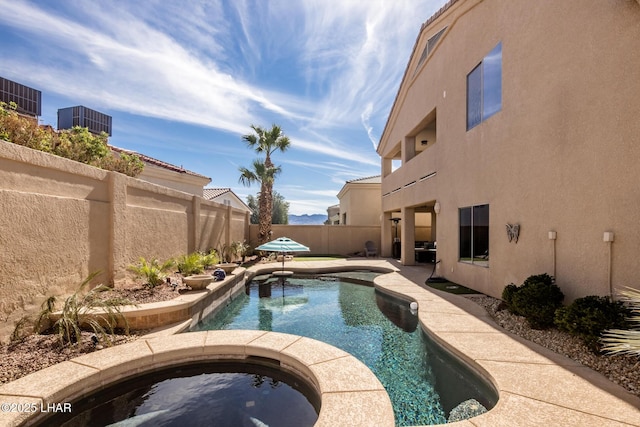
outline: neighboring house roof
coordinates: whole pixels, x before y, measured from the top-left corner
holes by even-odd
[[[381,183],[381,175],[375,175],[377,176],[373,176],[355,179],[347,181],[346,180],[346,184],[355,183],[372,184]]]
[[[230,188],[205,188],[203,191],[203,197],[206,199],[210,200],[220,196],[226,193],[232,192]]]
[[[120,153],[132,154],[138,156],[143,162],[166,169],[175,172],[182,173],[210,180],[210,178],[200,174],[185,169],[181,166],[177,166],[154,158],[134,151],[121,148],[109,145],[109,147],[114,151]]]
[[[207,200],[211,200],[220,203],[224,203],[224,199],[229,199],[232,206],[246,210],[251,213],[251,208],[241,199],[229,188],[204,188],[203,193],[203,198]]]
[[[365,184],[370,185],[374,185],[376,184],[381,185],[381,175],[359,178],[347,181],[340,191],[337,195],[337,199],[341,199],[343,195],[347,192],[348,189],[353,188],[354,185],[363,185]],[[360,187],[363,188],[365,187]]]

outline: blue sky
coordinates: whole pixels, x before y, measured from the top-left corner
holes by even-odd
[[[81,104],[113,116],[112,145],[129,149],[178,165],[213,179],[209,187],[229,187],[244,200],[259,187],[245,187],[238,183],[240,166],[250,167],[255,155],[240,138],[251,131],[250,124],[268,127],[278,123],[293,143],[288,151],[273,156],[273,161],[283,168],[273,187],[290,203],[290,214],[325,214],[328,206],[338,203],[337,194],[347,180],[380,174],[380,159],[375,151],[421,25],[444,4],[447,0],[184,0],[176,1],[156,0],[134,1],[44,0],[40,1],[0,0],[0,76],[42,90],[42,123],[57,125],[57,109]]]

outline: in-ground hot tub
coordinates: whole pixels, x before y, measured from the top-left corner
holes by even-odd
[[[174,425],[189,426],[212,425],[224,427],[276,425],[286,427],[302,427],[315,425],[320,408],[320,396],[312,386],[293,373],[281,367],[277,361],[264,358],[253,357],[246,360],[222,360],[174,366],[143,374],[111,385],[72,404],[72,413],[59,413],[42,421],[41,425],[78,426],[90,426]]]
[[[305,391],[304,382],[313,390],[321,403],[314,427],[344,425],[345,419],[350,427],[370,425],[371,419],[377,420],[377,426],[394,426],[393,408],[383,385],[364,364],[344,351],[313,339],[289,334],[252,330],[197,332],[143,339],[84,355],[41,370],[1,386],[0,391],[5,400],[38,407],[65,403],[73,415],[80,411],[84,400],[97,398],[113,385],[121,385],[120,390],[123,395],[130,391],[122,385],[126,381],[166,370],[184,369],[184,365],[232,361],[241,373],[240,365],[266,365],[291,374],[299,386],[298,390],[317,411],[315,396]],[[54,414],[38,412],[25,413],[7,412],[0,415],[2,425],[53,425],[47,418]],[[277,384],[278,378],[265,376],[265,385]],[[243,400],[239,409],[244,410],[252,405],[251,400]],[[253,425],[260,420],[254,416]],[[152,420],[148,425],[159,425]],[[152,408],[159,411],[167,408]]]

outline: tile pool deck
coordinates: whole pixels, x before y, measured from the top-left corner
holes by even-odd
[[[375,278],[376,287],[419,304],[418,315],[423,327],[438,341],[490,381],[499,392],[499,402],[487,414],[448,425],[455,426],[640,426],[640,399],[587,367],[506,332],[496,325],[483,308],[463,297],[442,292],[423,286],[430,272],[430,266],[401,266],[395,261],[384,259],[349,259],[336,261],[286,262],[285,269],[296,271],[329,271],[341,269],[381,268],[394,271]],[[269,358],[292,370],[312,383],[321,394],[322,404],[317,426],[394,426],[393,415],[388,396],[375,376],[359,361],[343,351],[311,339],[285,334],[260,331],[211,331],[177,335],[170,335],[182,327],[178,325],[131,343],[88,354],[34,373],[0,387],[0,403],[32,403],[38,406],[71,401],[109,383],[130,375],[173,364],[221,357],[242,359],[248,356]],[[34,419],[30,414],[2,411],[0,415],[0,426],[29,425]],[[259,265],[249,270],[251,275],[279,265]]]

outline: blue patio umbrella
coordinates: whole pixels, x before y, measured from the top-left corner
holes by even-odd
[[[267,243],[261,245],[255,248],[257,250],[282,253],[283,257],[282,266],[283,271],[284,269],[284,254],[290,252],[307,252],[311,250],[308,247],[294,241],[289,238],[285,237],[281,237]]]

